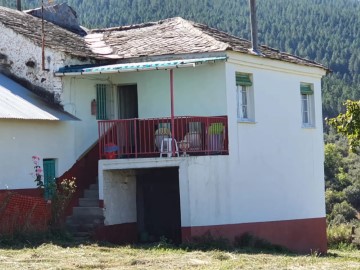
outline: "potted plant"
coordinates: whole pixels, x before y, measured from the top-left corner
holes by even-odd
[[[223,150],[223,141],[224,125],[221,123],[212,123],[208,128],[208,146],[210,151],[217,152]]]

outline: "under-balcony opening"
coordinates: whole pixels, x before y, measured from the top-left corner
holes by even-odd
[[[180,203],[179,176],[179,167],[171,167],[169,168],[162,168],[142,169],[136,171],[136,195],[137,215],[138,237],[139,242],[152,242],[159,241],[161,237],[165,237],[173,242],[177,244],[181,242],[181,226]]]

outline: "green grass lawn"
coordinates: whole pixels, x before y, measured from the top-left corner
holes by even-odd
[[[8,246],[0,248],[0,269],[12,270],[33,269],[360,269],[360,251],[348,251],[330,250],[327,256],[317,256],[317,254],[307,255],[299,255],[283,253],[247,252],[241,250],[225,251],[189,251],[177,248],[162,248],[155,245],[149,246],[123,246],[92,244],[80,244],[72,243],[59,245],[48,243],[33,247],[16,247]]]

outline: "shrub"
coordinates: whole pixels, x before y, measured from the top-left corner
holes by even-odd
[[[346,201],[344,201],[340,203],[337,203],[334,205],[333,210],[331,214],[331,219],[333,219],[338,215],[342,215],[346,221],[351,221],[351,220],[356,218],[357,211]]]
[[[234,243],[234,247],[241,248],[251,248],[264,250],[277,252],[281,252],[288,251],[287,249],[279,245],[275,245],[264,239],[262,239],[248,233],[245,233],[240,236],[235,237]]]
[[[347,200],[352,206],[358,210],[360,210],[360,184],[358,183],[355,184],[348,187],[344,189],[344,193]]]
[[[75,192],[76,188],[76,183],[75,185],[76,178],[72,177],[71,179],[64,179],[58,184],[54,183],[52,187],[55,192],[52,193],[53,195],[51,202],[51,219],[50,224],[53,229],[58,229],[62,227],[62,220],[64,212],[66,208],[69,203],[71,198]]]
[[[220,237],[215,237],[209,232],[207,232],[201,236],[196,236],[192,238],[192,242],[190,243],[182,244],[181,247],[184,248],[192,250],[202,250],[206,251],[211,250],[227,250],[231,249],[231,246],[228,240],[224,238]]]
[[[346,220],[344,216],[339,214],[338,214],[330,221],[330,225],[336,225],[345,224],[346,222]]]
[[[327,232],[328,246],[332,248],[338,248],[339,246],[343,246],[350,245],[352,242],[352,225],[348,224],[340,224],[338,225],[329,225],[327,229]]]
[[[336,191],[331,189],[327,189],[325,193],[326,211],[327,214],[330,214],[333,210],[333,208],[334,204],[339,203],[340,203],[345,200],[345,196],[343,192]]]

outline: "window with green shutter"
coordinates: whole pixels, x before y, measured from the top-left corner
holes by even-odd
[[[254,101],[254,95],[252,79],[250,74],[242,73],[235,73],[236,80],[237,92],[237,117],[239,122],[255,122]]]
[[[104,120],[108,119],[107,110],[107,85],[105,84],[97,84],[96,87],[96,102],[97,108],[96,113],[98,121],[99,120]]]
[[[302,126],[306,128],[307,127],[315,127],[315,116],[314,103],[313,86],[314,85],[310,84],[300,83],[301,104],[302,122]]]
[[[252,82],[249,74],[240,73],[236,73],[236,85],[239,86],[252,86]]]

